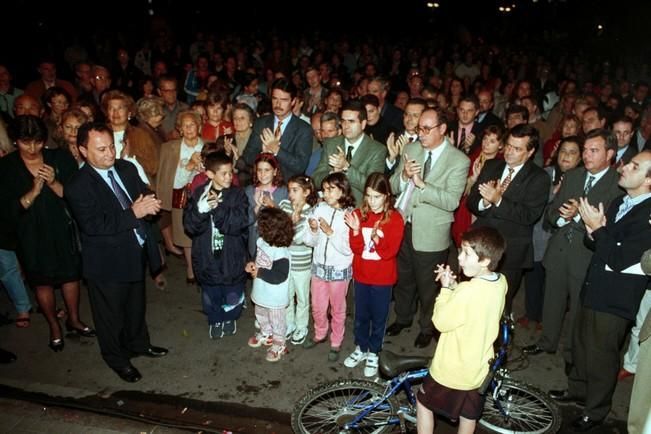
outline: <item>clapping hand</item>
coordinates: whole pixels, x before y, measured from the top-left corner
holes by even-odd
[[[257,276],[257,271],[258,273],[257,267],[253,261],[251,261],[247,263],[245,267],[245,271],[250,274],[251,274],[252,278],[256,278]]]
[[[579,213],[579,203],[576,199],[572,198],[565,202],[559,209],[559,215],[567,221],[569,222],[572,219]]]
[[[46,164],[44,164],[39,168],[38,172],[37,177],[42,179],[47,185],[52,185],[55,181],[55,172],[54,168]]]
[[[324,218],[320,217],[318,221],[320,229],[328,236],[331,236],[334,232],[332,228],[326,221]]]
[[[337,148],[337,152],[333,154],[328,157],[328,162],[331,167],[333,167],[333,172],[339,172],[343,171],[347,168],[348,164],[345,154],[342,148],[339,145]]]
[[[353,231],[354,235],[358,235],[360,230],[360,222],[359,218],[356,213],[352,212],[346,212],[344,215],[344,220],[345,222],[350,228]]]
[[[145,196],[140,194],[136,200],[133,203],[131,208],[135,215],[138,219],[142,218],[148,215],[155,215],[160,211],[161,207],[161,201],[157,199],[154,194],[152,194]]]
[[[498,184],[497,180],[492,180],[481,184],[478,187],[479,192],[484,202],[484,206],[488,206],[490,204],[495,204],[499,202],[502,196],[502,191]]]
[[[606,225],[606,218],[603,203],[599,203],[597,208],[591,205],[586,198],[581,197],[579,200],[578,211],[586,227],[586,232],[590,235],[596,230]]]
[[[280,136],[275,136],[273,132],[268,128],[264,128],[260,136],[262,143],[262,152],[267,152],[271,153],[275,155],[277,154],[280,148]]]
[[[310,230],[314,233],[316,233],[318,229],[319,225],[317,220],[314,218],[310,218],[309,220],[309,224]]]
[[[457,284],[456,279],[456,275],[452,271],[449,265],[437,264],[435,271],[435,281],[439,281],[442,287],[453,289]]]
[[[401,154],[406,143],[408,143],[408,135],[405,133],[401,135],[396,138],[395,133],[391,133],[387,139],[388,159],[390,162],[394,162],[399,155]]]

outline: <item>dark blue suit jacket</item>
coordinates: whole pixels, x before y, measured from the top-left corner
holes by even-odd
[[[144,280],[145,260],[149,259],[152,272],[158,271],[161,267],[161,260],[156,243],[152,241],[150,224],[145,221],[147,236],[144,248],[139,243],[134,232],[139,223],[131,208],[123,210],[115,194],[94,168],[87,164],[75,174],[66,187],[64,193],[79,227],[82,247],[83,276],[89,280],[120,283]],[[118,159],[113,166],[133,201],[141,194],[151,193],[139,177],[136,167],[130,162]]]
[[[288,180],[292,176],[305,173],[312,152],[313,136],[313,132],[310,125],[293,114],[281,137],[280,149],[276,157],[279,161],[284,180]],[[262,142],[260,138],[263,129],[268,128],[273,131],[274,127],[274,115],[267,115],[256,120],[250,139],[243,153],[243,158],[247,165],[250,171],[257,155],[262,151]]]

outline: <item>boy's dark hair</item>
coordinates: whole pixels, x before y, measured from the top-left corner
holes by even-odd
[[[216,173],[221,165],[232,165],[233,163],[231,158],[223,151],[215,151],[210,153],[205,156],[204,165],[205,169]]]
[[[354,197],[352,191],[349,180],[347,178],[343,173],[338,172],[330,174],[325,178],[323,180],[321,185],[322,189],[324,184],[329,184],[334,186],[338,188],[342,191],[342,196],[338,200],[340,207],[343,209],[354,207],[356,202]]]
[[[494,271],[497,267],[504,253],[506,246],[506,242],[501,234],[496,229],[484,226],[469,230],[462,235],[461,241],[467,243],[474,251],[477,255],[480,261],[486,259],[490,261],[487,267],[490,271]]]
[[[77,145],[81,147],[87,147],[89,139],[89,133],[92,131],[109,134],[112,139],[113,137],[113,131],[108,125],[103,122],[94,121],[85,123],[79,127],[77,134]]]
[[[290,183],[295,183],[299,185],[303,190],[309,190],[310,192],[306,198],[306,203],[312,206],[317,205],[319,198],[313,180],[309,176],[303,175],[293,175],[288,181],[288,188]]]
[[[294,236],[294,226],[290,216],[279,208],[265,207],[259,211],[257,218],[258,233],[262,239],[272,246],[279,247],[290,247]]]

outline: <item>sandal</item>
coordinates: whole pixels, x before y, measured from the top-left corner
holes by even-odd
[[[31,323],[31,320],[29,316],[25,317],[17,317],[15,320],[15,324],[17,328],[26,328],[30,327]]]

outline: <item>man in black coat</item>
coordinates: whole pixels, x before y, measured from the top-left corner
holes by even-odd
[[[145,264],[148,260],[152,269],[159,268],[160,259],[155,242],[151,240],[150,224],[143,218],[159,213],[161,203],[146,188],[132,163],[122,160],[116,160],[113,132],[103,123],[87,123],[79,129],[77,138],[81,154],[85,157],[86,163],[68,184],[64,193],[79,226],[82,248],[83,276],[87,281],[90,302],[102,356],[107,364],[125,381],[134,382],[141,380],[141,375],[131,363],[130,358],[139,355],[158,357],[167,355],[167,349],[151,345],[145,318]]]
[[[486,162],[468,197],[467,204],[470,211],[478,217],[473,227],[488,226],[497,229],[507,241],[507,247],[503,259],[498,270],[506,276],[508,288],[505,312],[510,313],[513,298],[519,287],[523,270],[533,266],[533,243],[532,239],[533,227],[540,217],[547,202],[551,183],[549,176],[544,170],[534,164],[530,159],[535,154],[538,144],[538,133],[536,129],[526,124],[521,124],[512,128],[507,139],[503,160],[492,159]]]
[[[613,201],[606,212],[602,203],[592,205],[584,198],[580,199],[579,211],[586,228],[586,243],[594,252],[581,292],[581,308],[577,315],[576,324],[573,335],[573,357],[574,365],[568,379],[569,389],[549,391],[552,398],[562,402],[585,402],[584,413],[571,423],[572,430],[580,432],[586,431],[602,423],[610,410],[620,364],[620,352],[630,325],[635,319],[641,299],[649,284],[649,278],[641,269],[640,259],[643,253],[651,247],[651,233],[648,222],[651,211],[651,151],[642,151],[620,170],[619,186],[626,191],[625,195]]]

